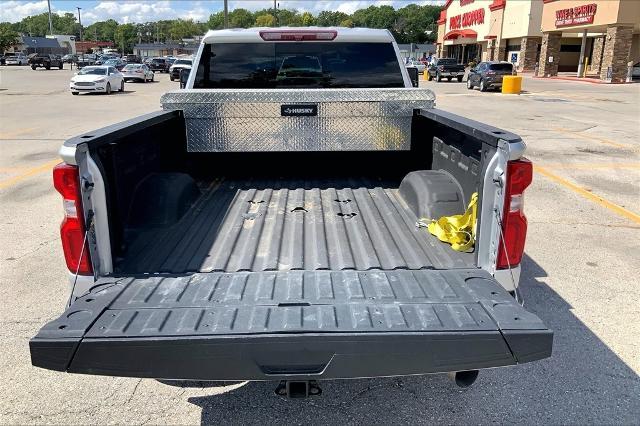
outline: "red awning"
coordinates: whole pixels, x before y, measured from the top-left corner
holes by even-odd
[[[477,38],[477,32],[469,29],[464,29],[460,30],[454,30],[449,32],[444,36],[444,40],[453,40],[459,38]]]

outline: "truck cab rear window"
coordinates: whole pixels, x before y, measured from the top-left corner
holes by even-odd
[[[225,43],[205,45],[195,78],[194,88],[244,88],[251,89],[288,87],[319,88],[361,88],[404,87],[404,82],[395,51],[391,43],[358,43],[308,42],[262,43]]]

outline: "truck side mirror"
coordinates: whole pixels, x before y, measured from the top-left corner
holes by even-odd
[[[417,67],[408,67],[406,68],[413,86],[414,87],[418,87],[419,85],[419,75]]]
[[[185,88],[189,77],[190,71],[189,69],[181,69],[180,72],[180,78],[179,76],[180,82],[180,88],[183,89]]]

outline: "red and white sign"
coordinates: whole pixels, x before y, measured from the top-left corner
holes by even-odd
[[[450,18],[449,23],[450,30],[454,30],[466,27],[483,24],[484,22],[485,12],[484,8],[482,8],[459,15]]]
[[[556,10],[556,21],[555,23],[556,27],[562,27],[588,24],[592,24],[597,10],[597,4],[588,4],[560,10]]]
[[[460,6],[465,6],[474,2],[476,0],[460,0]]]

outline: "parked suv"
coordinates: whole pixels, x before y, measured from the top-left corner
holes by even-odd
[[[25,54],[24,54],[20,52],[18,53],[6,53],[5,56],[5,64],[8,65],[25,65],[28,63],[28,59]]]
[[[491,88],[501,88],[504,75],[513,75],[514,71],[513,64],[506,62],[482,62],[470,70],[467,81],[467,88],[470,90],[477,86],[483,92]]]
[[[151,70],[155,72],[155,71],[162,72],[169,72],[170,63],[166,60],[163,58],[154,58],[149,61],[148,65]]]
[[[59,69],[63,69],[63,63],[62,59],[59,55],[51,54],[36,54],[30,55],[29,60],[29,64],[34,71],[39,67],[43,67],[48,70],[53,67],[57,67]]]
[[[141,60],[140,56],[133,54],[129,54],[125,56],[124,60],[128,63],[138,63],[138,64],[142,63],[142,58]]]

